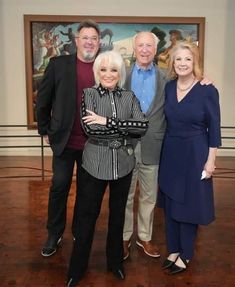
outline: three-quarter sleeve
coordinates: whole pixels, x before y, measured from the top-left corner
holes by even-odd
[[[206,114],[208,129],[208,136],[209,146],[212,147],[217,147],[221,146],[221,141],[220,114],[219,95],[218,91],[215,87],[211,86],[207,86],[206,103]]]

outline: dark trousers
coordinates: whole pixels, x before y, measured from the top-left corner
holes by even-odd
[[[78,192],[78,183],[80,174],[82,158],[82,150],[65,149],[61,156],[53,156],[52,168],[53,174],[52,181],[50,189],[49,197],[48,210],[48,216],[47,227],[49,235],[61,236],[64,231],[66,223],[67,205],[67,201],[69,192],[71,185],[73,174],[74,166],[76,162],[77,168],[76,175],[77,189]]]
[[[171,217],[170,206],[170,199],[166,197],[165,202],[165,213],[166,235],[168,252],[171,253],[180,253],[180,257],[183,259],[189,260],[193,257],[194,251],[194,247],[197,234],[198,226],[197,224],[193,224],[189,223],[181,222],[175,220]]]
[[[109,183],[109,207],[108,230],[106,242],[106,248],[107,266],[110,268],[118,268],[122,266],[123,256],[123,230],[125,214],[125,209],[132,173],[128,174],[128,175],[117,180],[101,180],[91,176],[91,175],[82,168],[80,180],[80,187],[75,206],[73,225],[73,234],[75,239],[68,272],[68,278],[80,279],[86,271],[90,254],[95,229],[96,221],[100,213],[102,201],[107,186]]]

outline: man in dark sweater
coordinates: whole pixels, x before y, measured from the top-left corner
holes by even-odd
[[[39,134],[43,136],[46,142],[50,144],[53,152],[53,160],[52,164],[53,176],[49,194],[47,227],[48,235],[46,242],[41,251],[42,256],[48,257],[55,253],[61,241],[66,224],[67,200],[72,180],[75,162],[77,167],[76,173],[77,191],[82,157],[82,153],[86,138],[80,123],[80,107],[83,89],[94,85],[93,67],[93,63],[99,49],[100,37],[100,31],[97,23],[91,20],[84,20],[78,27],[76,40],[77,50],[76,54],[52,58],[46,69],[44,76],[38,91],[36,108],[37,112],[38,130]]]

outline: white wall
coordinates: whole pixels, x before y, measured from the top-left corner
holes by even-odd
[[[235,126],[235,115],[234,111],[235,101],[235,95],[233,86],[235,79],[235,55],[234,51],[235,43],[234,31],[235,23],[235,0],[229,0],[148,0],[143,1],[111,0],[101,0],[97,1],[91,0],[60,0],[54,1],[42,0],[38,1],[32,0],[0,0],[0,37],[1,41],[0,66],[0,124],[27,124],[25,69],[23,14],[71,15],[126,16],[167,16],[206,17],[205,46],[204,64],[205,74],[212,78],[220,92],[222,119],[222,126]],[[30,149],[0,149],[0,155],[25,154],[33,154],[38,153],[38,151]],[[12,144],[21,142],[25,144],[35,142],[35,140],[25,139],[10,140],[5,139],[1,141],[0,145],[11,143]],[[24,134],[36,134],[36,131],[27,131],[23,127],[14,131]],[[235,155],[235,152],[226,150],[219,153],[226,155]],[[0,133],[3,134],[3,130],[0,128]]]

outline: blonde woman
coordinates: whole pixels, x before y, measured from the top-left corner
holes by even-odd
[[[170,56],[169,73],[171,80],[167,84],[165,88],[166,96],[164,109],[167,123],[167,127],[162,150],[162,154],[159,173],[159,181],[160,189],[158,205],[164,208],[165,216],[167,248],[169,253],[161,268],[168,270],[170,274],[176,274],[180,272],[185,271],[189,262],[193,258],[195,240],[197,233],[198,225],[206,225],[215,220],[213,194],[212,177],[215,167],[216,152],[221,143],[220,126],[220,116],[219,97],[217,89],[212,85],[201,85],[202,73],[200,66],[198,47],[194,44],[189,42],[181,41],[173,48]]]
[[[68,274],[68,281],[67,286],[74,287],[83,277],[87,269],[95,228],[96,221],[99,215],[103,197],[108,184],[109,186],[109,209],[108,228],[106,244],[106,250],[107,268],[118,280],[125,280],[125,273],[123,267],[123,241],[122,237],[125,213],[125,208],[133,170],[135,164],[135,160],[131,138],[131,134],[144,134],[148,126],[148,122],[141,110],[139,102],[132,91],[126,90],[122,88],[125,81],[125,65],[121,55],[113,51],[108,51],[98,55],[93,65],[96,86],[84,90],[82,102],[82,121],[84,129],[88,137],[83,153],[82,168],[80,178],[80,188],[75,205],[75,213],[73,225],[73,234],[75,239]]]

